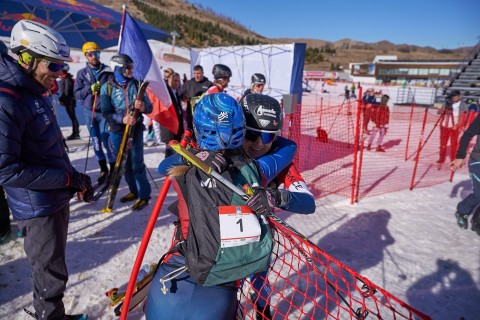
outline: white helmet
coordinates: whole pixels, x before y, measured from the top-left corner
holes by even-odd
[[[21,20],[15,24],[11,32],[11,37],[10,46],[13,53],[17,54],[25,49],[34,55],[44,56],[64,61],[70,61],[70,49],[67,45],[65,39],[58,32],[51,28],[40,23],[28,20]]]

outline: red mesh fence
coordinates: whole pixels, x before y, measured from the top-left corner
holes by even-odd
[[[339,105],[323,105],[322,100],[315,103],[304,103],[298,107],[295,114],[286,116],[286,125],[282,134],[299,144],[295,162],[314,195],[317,198],[335,194],[351,198],[354,202],[364,197],[401,190],[434,185],[452,179],[449,164],[456,152],[455,144],[449,141],[445,149],[446,159],[443,164],[439,164],[441,115],[437,114],[437,109],[415,106],[398,106],[390,107],[389,123],[381,145],[383,151],[377,150],[378,134],[370,141],[369,132],[363,130],[365,111],[363,104],[356,101],[345,102]],[[468,123],[464,122],[453,139],[457,142]],[[473,120],[474,114],[464,114],[463,117]],[[370,132],[374,126],[371,121],[367,127]],[[371,148],[367,147],[372,140]]]
[[[270,269],[266,278],[260,278],[262,287],[256,283],[255,288],[251,280],[245,281],[240,291],[237,319],[259,319],[255,313],[263,314],[262,308],[255,308],[257,302],[262,301],[261,305],[268,301],[270,308],[272,319],[406,319],[431,319],[392,295],[333,258],[281,220],[271,218],[269,223],[272,227],[274,236],[274,247]],[[260,294],[264,286],[269,286],[268,294]]]

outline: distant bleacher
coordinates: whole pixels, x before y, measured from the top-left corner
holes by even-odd
[[[462,98],[465,101],[472,99],[476,101],[480,98],[480,41],[472,50],[471,54],[465,58],[465,63],[458,74],[453,75],[449,85],[444,91],[444,96],[448,96],[452,91],[457,90],[461,92]]]

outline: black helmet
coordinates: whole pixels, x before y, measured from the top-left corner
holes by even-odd
[[[270,96],[252,93],[241,99],[240,104],[243,108],[246,120],[246,125],[247,129],[250,129],[266,131],[278,131],[282,129],[283,125],[283,113],[280,105],[278,101]]]
[[[256,73],[252,75],[251,80],[252,84],[264,84],[266,83],[266,79],[264,75],[260,73]]]
[[[213,67],[212,72],[215,80],[222,78],[230,78],[232,75],[231,69],[227,66],[222,64],[215,64]]]
[[[115,67],[125,67],[125,66],[133,64],[133,61],[131,57],[125,54],[120,54],[122,53],[112,56],[112,57],[110,60],[112,70],[116,71],[115,70]]]

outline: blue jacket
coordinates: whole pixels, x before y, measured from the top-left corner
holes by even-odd
[[[48,99],[41,95],[47,90],[33,79],[10,57],[6,55],[0,55],[0,183],[7,193],[9,206],[15,219],[23,220],[55,213],[68,204],[74,192],[66,188],[68,178],[74,170],[65,150],[62,134],[57,122],[52,106]]]
[[[75,97],[78,101],[82,101],[82,106],[88,110],[92,110],[92,108],[94,97],[91,91],[91,87],[95,82],[99,81],[102,85],[107,82],[109,76],[113,74],[111,68],[104,64],[101,64],[97,72],[97,76],[96,78],[95,73],[90,65],[86,62],[86,67],[78,71],[74,86],[74,91]],[[95,112],[101,112],[101,108],[100,101],[99,97],[97,97]]]
[[[123,134],[126,125],[123,122],[123,118],[126,114],[128,106],[128,112],[132,108],[138,92],[138,81],[132,79],[127,82],[125,86],[121,86],[115,82],[113,76],[101,87],[100,94],[100,99],[102,107],[102,111],[105,118],[109,124],[109,130],[114,133]],[[145,114],[151,113],[153,108],[148,96],[145,94],[143,98],[145,105]],[[137,121],[135,127],[136,130],[143,131],[145,128],[143,124],[143,118],[140,114],[136,119]]]

